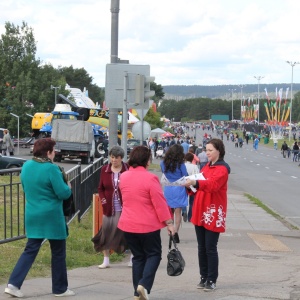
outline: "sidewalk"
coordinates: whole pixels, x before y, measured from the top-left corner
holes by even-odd
[[[169,277],[166,272],[168,240],[166,229],[162,231],[163,256],[150,296],[150,300],[180,300],[187,299],[196,300],[203,299],[241,300],[249,300],[256,299],[263,300],[278,299],[300,300],[300,262],[299,231],[289,229],[276,219],[249,201],[242,193],[229,189],[228,198],[227,231],[221,234],[218,247],[220,260],[219,275],[216,291],[210,292],[205,292],[196,288],[199,281],[199,275],[197,253],[197,243],[192,223],[182,223],[182,227],[179,232],[181,243],[178,245],[186,261],[186,267],[182,275],[175,277]],[[133,299],[133,290],[131,278],[131,269],[127,265],[129,258],[129,254],[122,262],[113,264],[111,268],[102,270],[95,266],[71,270],[69,272],[69,287],[76,292],[76,296],[71,299],[100,300],[122,300]],[[51,293],[51,278],[38,278],[25,281],[21,291],[25,294],[25,299],[56,299]],[[0,299],[11,299],[9,295],[3,294],[5,285],[0,285]]]

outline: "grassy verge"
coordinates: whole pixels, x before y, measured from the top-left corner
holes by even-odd
[[[249,194],[246,193],[245,195],[249,200],[255,204],[260,207],[268,213],[280,221],[286,226],[291,229],[298,230],[299,230],[299,228],[293,225],[288,222],[278,214],[276,213],[263,203],[258,199],[254,197]]]
[[[91,242],[92,234],[92,210],[90,210],[81,221],[79,224],[75,219],[69,226],[69,236],[67,240],[67,266],[68,270],[84,267],[102,264],[103,255],[100,253],[96,253],[93,247],[93,243]],[[25,246],[27,239],[8,243],[0,245],[1,250],[0,263],[0,284],[6,283],[15,265]],[[50,247],[47,241],[41,248],[39,253],[27,277],[27,278],[42,277],[50,276],[51,272],[50,268],[51,256]],[[111,262],[121,261],[124,257],[124,255],[120,255],[113,253],[110,257]]]

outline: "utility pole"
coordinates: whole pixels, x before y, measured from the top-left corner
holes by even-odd
[[[232,106],[232,116],[231,120],[235,119],[233,117],[233,92],[237,89],[229,89],[230,92],[231,90],[231,94]]]
[[[295,65],[300,64],[300,62],[285,61],[292,67],[291,85],[291,94],[290,111],[290,122],[289,126],[290,128],[289,141],[291,137],[292,123],[292,109],[293,93],[293,69]]]
[[[53,89],[55,89],[55,106],[57,103],[57,89],[60,89],[62,87],[60,86],[56,87],[52,85],[51,86],[50,88]]]
[[[118,31],[119,7],[120,7],[119,0],[111,0],[111,49],[110,62],[113,63],[118,63]],[[116,108],[109,108],[109,149],[113,146],[118,144],[118,109]]]
[[[258,82],[258,93],[257,97],[258,111],[257,118],[258,116],[258,127],[259,125],[259,115],[260,111],[259,106],[259,99],[260,97],[259,92],[259,88],[260,80],[264,78],[264,76],[254,76],[254,78],[256,78]]]
[[[242,94],[243,87],[247,86],[245,85],[238,85],[239,88],[240,86],[241,92],[241,112],[240,119],[242,122],[242,106],[243,92]]]

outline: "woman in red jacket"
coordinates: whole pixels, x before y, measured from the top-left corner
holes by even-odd
[[[104,269],[110,267],[109,254],[110,249],[119,253],[125,251],[126,247],[126,242],[122,231],[117,228],[117,226],[121,213],[123,204],[122,203],[122,196],[119,188],[120,174],[128,170],[128,165],[121,160],[124,158],[124,151],[122,147],[118,146],[114,146],[109,150],[110,163],[102,167],[100,176],[100,180],[98,188],[99,197],[101,201],[103,209],[103,217],[102,226],[99,231],[93,239],[94,247],[97,252],[103,251],[104,257],[103,263],[97,267]]]
[[[130,167],[128,171],[122,174],[120,180],[120,189],[122,193],[123,203],[123,209],[118,226],[124,233],[128,245],[133,255],[132,275],[134,291],[134,299],[145,300],[149,299],[148,295],[152,288],[156,272],[160,263],[162,254],[161,238],[160,233],[161,229],[167,226],[169,234],[175,235],[175,230],[170,210],[164,197],[161,185],[157,176],[147,170],[150,164],[151,150],[144,146],[137,146],[131,151],[128,163]]]
[[[186,187],[189,188],[192,184],[197,190],[194,199],[191,222],[195,225],[195,229],[198,243],[198,256],[200,272],[200,282],[196,287],[205,291],[210,291],[215,289],[218,276],[218,264],[219,260],[218,255],[217,246],[220,233],[225,231],[225,226],[227,207],[227,188],[228,176],[230,172],[230,167],[224,160],[225,152],[225,148],[221,139],[211,139],[206,146],[206,152],[209,162],[201,170],[206,180],[187,180]]]

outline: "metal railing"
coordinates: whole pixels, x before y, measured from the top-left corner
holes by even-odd
[[[19,176],[15,176],[21,172],[21,168],[13,168],[15,169],[0,170],[0,244],[22,239],[26,237],[25,232],[25,195],[23,191]],[[79,164],[66,172],[68,178],[72,185],[73,197],[75,204],[75,214],[66,220],[68,224],[75,218],[77,218],[79,223],[81,219],[90,208],[92,204],[93,194],[97,193],[97,189],[100,178],[100,170],[103,165],[107,163],[107,159],[101,157],[86,167],[82,171],[82,166]]]

